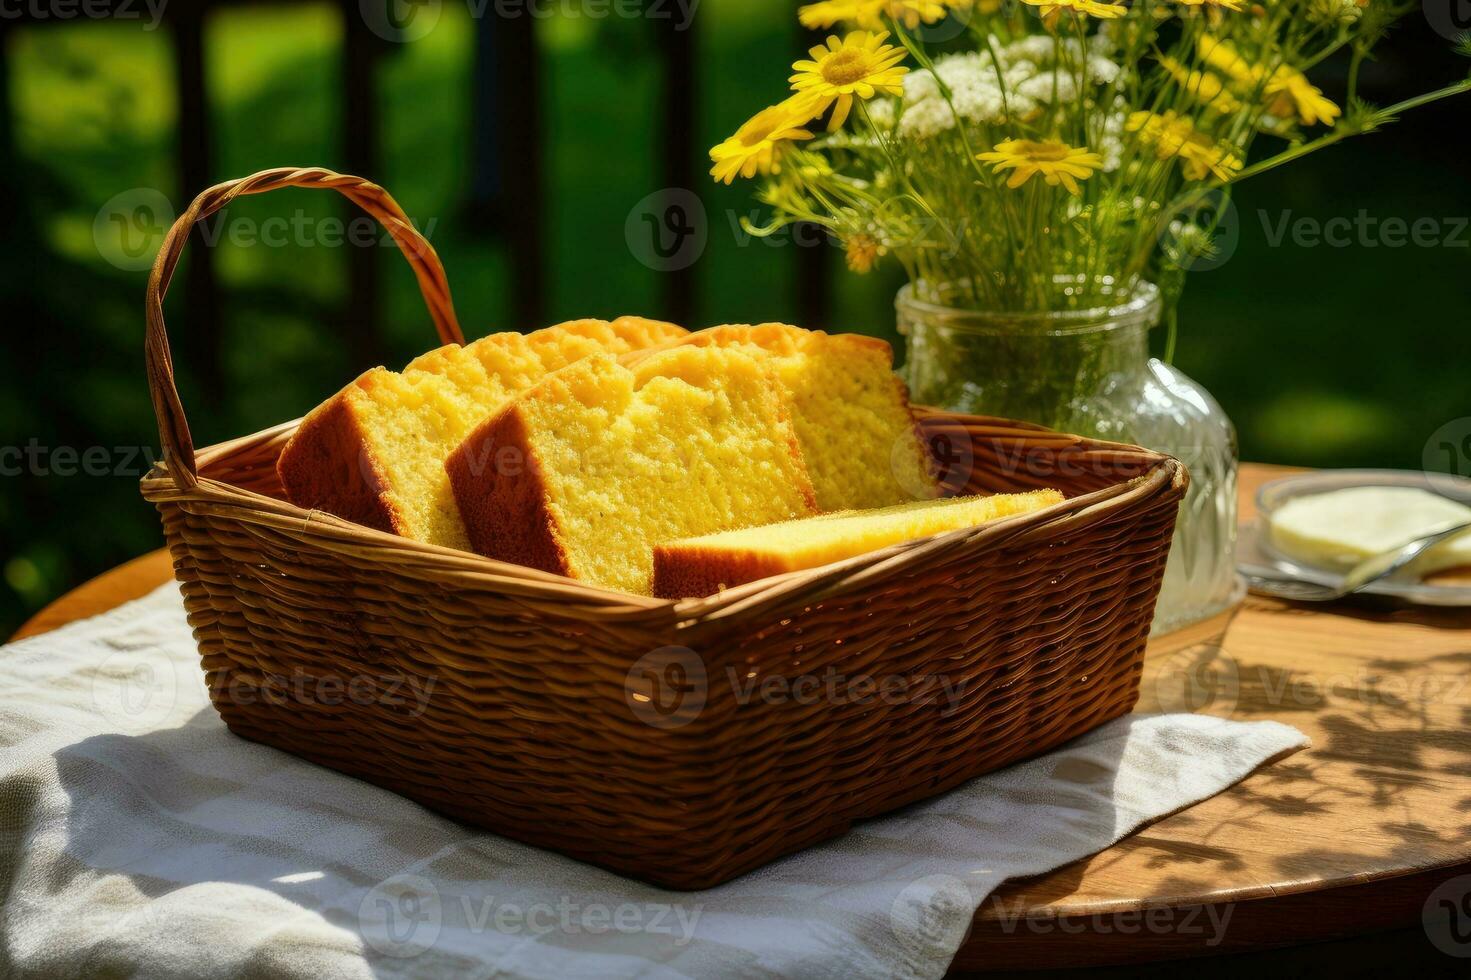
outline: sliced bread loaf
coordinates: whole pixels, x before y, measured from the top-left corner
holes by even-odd
[[[686,333],[672,324],[627,317],[614,321],[580,320],[528,334],[498,333],[464,346],[447,345],[415,359],[401,374],[381,368],[368,371],[306,417],[278,459],[277,470],[288,499],[305,508],[322,510],[361,524],[435,545],[465,549],[469,543],[444,472],[444,460],[475,425],[502,407],[509,398],[577,359],[599,352],[618,354],[662,344]]]
[[[653,594],[664,599],[710,595],[722,589],[785,572],[812,568],[904,542],[1037,510],[1063,502],[1063,496],[1053,489],[1025,493],[919,501],[867,511],[843,512],[689,538],[658,545],[654,550]]]
[[[478,427],[450,457],[445,466],[474,551],[491,557],[642,595],[650,592],[654,546],[675,539],[815,514],[815,500],[781,389],[771,378],[769,361],[732,348],[675,347],[624,368],[611,356],[592,356],[546,378]]]
[[[892,368],[892,348],[883,340],[854,334],[829,334],[784,324],[770,323],[758,325],[724,325],[692,333],[670,344],[719,347],[742,346],[758,348],[773,360],[776,374],[788,390],[793,404],[793,419],[821,512],[873,508],[940,495],[935,465],[920,436],[909,404],[907,388]],[[626,361],[635,362],[644,354],[634,353]]]

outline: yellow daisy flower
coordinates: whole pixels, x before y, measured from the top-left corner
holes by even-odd
[[[1311,126],[1320,123],[1329,127],[1333,127],[1342,110],[1330,100],[1300,72],[1288,66],[1282,66],[1276,71],[1266,87],[1266,94],[1272,100],[1267,108],[1273,115],[1284,118],[1295,115],[1305,125]]]
[[[1100,19],[1112,19],[1124,16],[1127,11],[1126,7],[1120,4],[1101,2],[1097,0],[1023,0],[1026,4],[1040,8],[1040,12],[1044,25],[1051,29],[1055,27],[1063,12],[1067,11],[1080,16],[1090,16]]]
[[[820,2],[799,7],[798,18],[802,26],[810,30],[827,29],[844,22],[856,22],[868,16],[869,9],[878,5],[871,0],[824,0]]]
[[[957,3],[952,0],[886,0],[882,6],[890,17],[912,30],[923,24],[932,24],[944,19],[951,7],[962,8],[968,5],[963,2]]]
[[[903,94],[902,79],[909,69],[896,64],[906,55],[902,48],[882,43],[889,37],[887,31],[874,34],[859,30],[840,40],[835,36],[829,37],[825,47],[819,44],[810,50],[811,60],[799,60],[793,64],[794,73],[789,80],[797,93],[815,100],[818,115],[830,105],[837,104],[827,128],[832,131],[840,127],[850,113],[855,97],[866,100],[877,94],[899,96]]]
[[[1213,111],[1225,114],[1234,113],[1240,108],[1240,102],[1225,90],[1226,86],[1220,77],[1212,73],[1193,70],[1172,57],[1160,55],[1159,62],[1188,95],[1207,105]]]
[[[860,28],[875,31],[884,29],[886,16],[913,30],[921,24],[931,24],[943,19],[950,9],[968,9],[975,0],[825,0],[798,8],[798,17],[801,24],[808,29],[828,29],[839,23],[850,23]]]
[[[1183,6],[1192,7],[1213,7],[1238,12],[1243,12],[1243,0],[1175,0]]]
[[[964,11],[977,10],[984,15],[994,14],[1001,9],[1003,0],[941,0],[945,7],[953,11]]]
[[[1009,139],[1000,143],[991,151],[978,154],[977,159],[994,165],[993,170],[998,174],[1009,169],[1013,171],[1007,182],[1008,187],[1015,188],[1025,184],[1034,174],[1041,174],[1048,185],[1055,186],[1060,183],[1073,195],[1081,193],[1076,180],[1086,179],[1104,164],[1099,153],[1090,152],[1086,146],[1075,148],[1059,140],[1051,139],[1039,141],[1019,139]]]
[[[1181,160],[1182,172],[1187,179],[1200,180],[1212,173],[1223,181],[1229,180],[1244,164],[1225,143],[1216,143],[1205,134],[1198,132],[1190,118],[1178,115],[1171,110],[1161,114],[1144,111],[1132,113],[1126,122],[1126,130],[1138,133],[1142,142],[1154,147],[1157,159],[1165,160],[1177,157]]]
[[[1161,114],[1145,111],[1137,111],[1130,114],[1125,125],[1127,131],[1139,133],[1141,140],[1147,145],[1155,146],[1159,159],[1168,159],[1178,154],[1179,148],[1194,130],[1193,123],[1187,118],[1179,117],[1171,110]]]
[[[1323,124],[1332,127],[1342,111],[1300,72],[1288,66],[1280,66],[1265,84],[1265,94],[1271,100],[1267,108],[1272,114],[1281,118],[1297,118],[1305,125]],[[1266,74],[1264,67],[1253,65],[1227,43],[1208,35],[1202,35],[1197,42],[1197,50],[1205,62],[1231,79],[1241,88],[1256,88]]]
[[[709,151],[714,165],[709,172],[718,181],[731,184],[736,176],[751,178],[757,173],[779,173],[780,158],[793,141],[807,139],[813,134],[802,127],[815,116],[814,101],[807,97],[792,97],[777,105],[768,107],[749,120],[731,137]]]
[[[872,270],[877,261],[887,254],[887,248],[872,236],[866,233],[859,233],[848,238],[845,243],[846,261],[850,270],[858,274],[865,274]]]
[[[1197,39],[1197,51],[1201,58],[1208,66],[1221,73],[1240,85],[1247,86],[1255,85],[1264,74],[1263,70],[1250,64],[1245,57],[1236,52],[1229,44],[1208,34],[1202,34]]]
[[[1229,181],[1245,164],[1226,145],[1213,143],[1205,135],[1197,133],[1181,147],[1179,154],[1182,164],[1182,173],[1188,180],[1203,180],[1210,172],[1222,181]]]

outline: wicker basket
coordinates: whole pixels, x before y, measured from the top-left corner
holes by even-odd
[[[851,823],[943,791],[973,777],[1045,751],[1131,709],[1186,473],[1176,460],[1133,447],[1099,443],[1022,424],[921,410],[922,426],[945,456],[953,488],[981,492],[1056,486],[1071,499],[1046,511],[890,548],[830,566],[752,583],[711,597],[673,602],[636,597],[374,531],[285,502],[274,465],[296,422],[195,453],[175,386],[161,307],[164,293],[193,224],[242,195],[290,186],[335,188],[383,222],[411,262],[442,341],[461,340],[440,262],[389,195],[373,183],[319,169],[282,169],[219,185],[202,194],[170,230],[153,270],[147,298],[147,365],[165,457],[142,483],[142,494],[158,507],[215,707],[232,732],[383,786],[474,825],[674,888],[709,887],[787,853],[843,833]]]

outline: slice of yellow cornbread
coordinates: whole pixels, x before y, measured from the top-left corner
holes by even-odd
[[[619,354],[664,343],[685,334],[682,327],[626,316],[615,321],[579,320],[527,334],[496,333],[464,346],[447,345],[415,359],[401,374],[381,368],[371,369],[307,416],[278,458],[277,471],[288,499],[303,508],[323,510],[357,523],[435,545],[468,549],[468,541],[444,472],[444,460],[474,426],[499,409],[512,396],[580,358],[599,352]]]
[[[821,511],[875,508],[918,499],[934,499],[940,492],[936,468],[915,423],[904,382],[892,371],[893,351],[884,340],[853,334],[830,334],[778,323],[754,325],[723,325],[688,334],[669,345],[758,348],[773,360],[776,375],[787,389],[793,404],[793,420]],[[625,359],[632,364],[648,354],[636,352]]]
[[[654,547],[653,593],[661,599],[711,595],[719,590],[785,572],[812,568],[899,543],[1033,511],[1062,502],[1065,497],[1053,489],[1025,493],[919,501],[871,510],[845,512],[688,538]]]
[[[770,361],[733,348],[674,347],[626,368],[609,356],[595,355],[547,377],[473,432],[449,458],[446,468],[474,550],[487,556],[638,594],[649,594],[655,545],[675,539],[815,514],[815,501],[781,386],[772,380]]]

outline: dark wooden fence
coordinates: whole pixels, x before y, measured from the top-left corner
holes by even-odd
[[[476,6],[473,87],[474,122],[468,147],[473,175],[464,214],[485,234],[502,240],[510,260],[511,321],[523,329],[546,323],[547,287],[543,205],[546,196],[543,110],[535,16],[496,16],[494,2]],[[212,143],[205,28],[210,15],[223,6],[268,5],[273,0],[166,0],[161,14],[174,46],[174,82],[178,103],[176,200],[184,200],[225,175],[216,171]],[[705,153],[696,125],[698,16],[685,25],[669,15],[646,19],[660,63],[661,92],[654,122],[661,172],[649,176],[658,186],[699,190],[707,185]],[[340,66],[342,82],[340,161],[347,171],[371,176],[382,172],[379,108],[373,96],[379,64],[405,46],[365,19],[360,0],[328,0],[338,9],[343,27]],[[211,249],[191,249],[183,291],[194,329],[187,355],[204,392],[222,390],[221,299]],[[345,322],[351,324],[356,363],[382,363],[388,359],[379,327],[383,303],[378,249],[350,248]],[[798,268],[793,304],[803,325],[827,326],[829,300],[826,271],[828,248],[792,248]],[[649,313],[682,323],[694,323],[698,267],[661,273],[661,308]],[[73,12],[69,19],[27,4],[10,10],[0,22],[0,97],[8,95],[8,63],[4,53],[8,36],[35,23],[77,23],[81,18]],[[0,161],[13,160],[8,97],[0,110]],[[136,18],[144,8],[139,0],[108,0],[115,14]],[[813,39],[794,28],[793,50],[807,47]],[[388,5],[403,0],[374,0]]]

